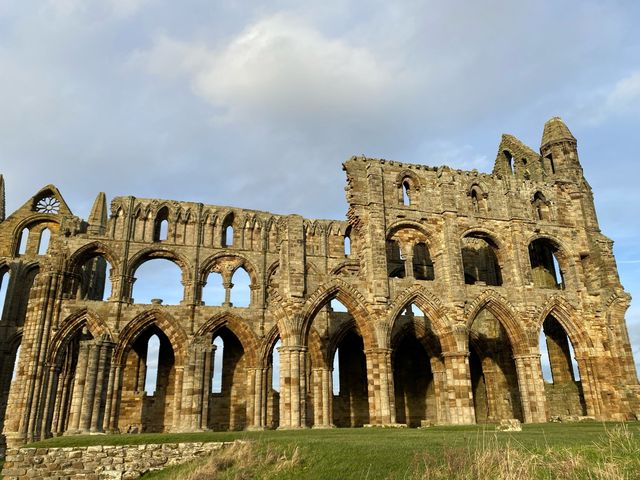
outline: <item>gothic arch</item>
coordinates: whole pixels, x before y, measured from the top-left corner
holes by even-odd
[[[388,325],[386,341],[390,346],[393,328],[398,317],[409,304],[414,303],[423,311],[426,316],[432,323],[434,328],[434,332],[441,343],[443,350],[456,350],[456,344],[452,329],[452,325],[446,314],[445,310],[440,300],[436,297],[428,290],[420,285],[415,285],[405,290],[393,301],[388,310],[387,319]]]
[[[509,301],[493,290],[484,290],[469,306],[466,313],[467,317],[466,321],[467,329],[470,330],[474,321],[481,310],[486,309],[496,317],[496,318],[505,329],[509,338],[513,351],[514,355],[522,353],[528,353],[528,347],[530,343],[526,334],[518,321],[516,311]]]
[[[202,325],[195,334],[194,339],[216,333],[220,329],[225,327],[234,334],[241,344],[245,353],[248,357],[248,366],[256,365],[259,346],[259,341],[252,331],[247,325],[247,320],[239,316],[229,312],[224,312],[213,316]]]
[[[136,338],[148,327],[155,324],[166,336],[169,340],[174,351],[177,365],[184,365],[185,354],[188,338],[186,333],[179,323],[172,316],[160,311],[159,309],[153,309],[144,312],[133,319],[121,330],[114,353],[114,364],[119,365],[124,365],[124,361]]]
[[[268,367],[270,363],[270,356],[274,346],[281,337],[279,330],[277,325],[274,325],[269,331],[261,340],[261,346],[257,354],[259,356],[260,366],[264,367]]]
[[[428,242],[433,236],[433,232],[425,226],[425,225],[415,221],[405,219],[401,219],[393,223],[387,228],[386,235],[385,239],[389,239],[397,232],[405,228],[417,230],[424,234]],[[430,245],[433,242],[429,242]]]
[[[299,331],[301,336],[298,340],[303,344],[307,338],[310,327],[313,319],[319,310],[330,300],[335,297],[345,306],[353,317],[363,338],[365,349],[373,347],[375,342],[374,333],[370,325],[367,303],[363,295],[353,286],[341,279],[337,278],[322,285],[307,299],[300,315],[301,323]],[[297,332],[286,332],[292,336]]]
[[[541,310],[536,320],[535,329],[535,336],[536,340],[546,318],[550,315],[554,317],[561,325],[569,337],[577,356],[579,352],[585,354],[594,347],[592,340],[583,327],[575,320],[577,317],[577,309],[563,297],[559,295],[553,295],[546,303]]]
[[[102,320],[98,314],[85,308],[72,314],[62,321],[59,328],[51,340],[48,355],[48,362],[52,364],[56,364],[61,360],[60,356],[64,353],[64,349],[68,342],[78,330],[85,326],[94,338],[102,337],[112,342],[113,336],[107,325]]]

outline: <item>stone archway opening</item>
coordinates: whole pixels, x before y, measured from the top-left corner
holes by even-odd
[[[485,307],[478,314],[472,324],[470,331],[470,369],[476,417],[477,423],[496,422],[502,419],[509,419],[514,418],[524,422],[523,411],[516,367],[513,357],[513,349],[507,331],[495,315]]]
[[[336,347],[336,352],[340,366],[339,373],[339,379],[340,389],[337,395],[332,393],[332,410],[333,424],[338,427],[360,427],[369,423],[369,416],[366,360],[362,337],[353,325],[342,337]]]
[[[211,380],[211,388],[207,397],[209,402],[207,428],[214,430],[242,430],[247,426],[246,389],[246,381],[247,377],[245,351],[240,341],[234,333],[227,327],[222,327],[212,335],[213,351],[214,358],[212,372],[209,373]]]
[[[540,333],[540,343],[541,359],[548,412],[550,416],[576,415],[582,416],[588,414],[578,365],[571,340],[565,330],[560,323],[553,315],[549,314],[544,321]]]
[[[425,314],[414,304],[409,304],[395,320],[391,339],[396,421],[401,424],[405,424],[410,427],[419,427],[426,424],[432,424],[439,422],[440,406],[440,398],[442,386],[433,371],[442,372],[441,347],[438,339],[431,328],[430,322]]]
[[[175,393],[175,353],[170,341],[164,332],[157,325],[153,324],[145,328],[134,340],[124,362],[121,394],[119,426],[124,433],[157,432],[170,431],[173,421],[173,405]],[[154,375],[156,380],[152,385]]]

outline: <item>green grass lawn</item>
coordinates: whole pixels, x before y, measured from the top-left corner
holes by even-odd
[[[623,447],[617,446],[610,448],[607,432],[613,431],[618,424],[593,422],[570,424],[539,424],[523,425],[523,432],[507,433],[496,432],[494,426],[441,426],[424,429],[382,429],[378,428],[315,430],[295,430],[252,432],[208,432],[185,434],[148,434],[81,436],[60,437],[36,443],[30,446],[52,447],[106,444],[112,445],[123,444],[244,440],[253,441],[258,449],[272,447],[288,455],[297,447],[301,461],[292,469],[270,474],[270,478],[346,479],[351,478],[414,478],[425,458],[433,460],[447,457],[446,462],[456,462],[466,452],[485,448],[508,452],[511,448],[533,457],[543,457],[551,452],[564,452],[568,455],[580,455],[595,464],[604,463],[619,454],[625,462],[627,455],[638,455],[640,451],[640,422],[627,423],[628,440],[630,452],[625,453]]]

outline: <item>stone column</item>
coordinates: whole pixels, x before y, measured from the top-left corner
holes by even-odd
[[[322,428],[333,428],[333,410],[332,406],[333,400],[333,369],[327,368],[321,368],[321,384],[322,406]]]
[[[107,404],[109,408],[105,409],[110,413],[105,412],[105,430],[110,433],[119,433],[119,428],[118,423],[120,412],[123,365],[115,365],[111,373],[113,380],[110,380],[110,385],[108,393],[108,400]]]
[[[262,367],[251,367],[247,369],[249,385],[249,400],[247,408],[248,430],[263,430],[265,427],[265,413],[266,399],[264,395],[264,382],[266,373],[266,369]]]
[[[102,416],[104,415],[103,406],[105,401],[106,393],[105,385],[108,380],[110,359],[113,345],[103,342],[100,346],[100,353],[98,367],[98,372],[96,382],[96,389],[93,406],[93,413],[91,419],[90,431],[93,433],[102,432],[103,428]]]
[[[542,370],[540,360],[540,354],[520,354],[514,356],[516,367],[520,392],[524,421],[528,423],[541,423],[547,421],[546,400]]]
[[[88,341],[88,355],[89,359],[85,375],[85,385],[83,395],[81,399],[80,414],[80,431],[84,433],[88,432],[90,428],[91,418],[93,414],[94,399],[97,381],[97,375],[98,371],[101,346],[96,341]]]
[[[184,366],[180,365],[181,366],[175,366],[175,376],[174,389],[173,406],[172,427],[172,431],[179,431],[181,424],[181,417],[183,413],[182,408],[183,408],[182,399],[183,386]]]
[[[393,373],[391,365],[391,349],[385,348],[374,348],[365,350],[367,369],[369,400],[370,423],[376,425],[392,425],[396,423],[395,400],[395,396],[393,378]]]
[[[45,437],[49,437],[51,434],[51,424],[55,407],[56,399],[55,395],[58,390],[59,370],[55,364],[48,364],[48,383],[46,393],[44,409],[44,413],[40,430]]]
[[[436,423],[443,424],[450,422],[447,398],[447,388],[446,373],[443,362],[435,358],[430,359],[432,374],[433,372],[434,391],[436,399]]]
[[[211,375],[211,357],[216,347],[210,343],[210,338],[203,337],[195,340],[191,346],[189,364],[185,370],[182,392],[182,415],[186,417],[182,427],[188,430],[197,430],[206,429],[208,414],[208,402],[210,389]]]
[[[473,400],[469,364],[469,351],[443,352],[444,364],[446,373],[447,385],[447,392],[448,408],[450,416],[449,420],[453,424],[471,424],[475,423],[475,413],[473,405]]]
[[[69,424],[67,430],[68,433],[78,433],[80,428],[82,401],[84,394],[84,390],[89,359],[89,345],[86,340],[80,342],[76,371],[74,377],[74,382],[73,395],[71,404]]]
[[[306,358],[307,348],[303,346],[281,346],[278,350],[280,355],[280,429],[299,428],[304,428],[306,425]]]

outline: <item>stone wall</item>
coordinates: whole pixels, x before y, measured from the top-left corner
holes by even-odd
[[[138,478],[147,472],[187,462],[228,446],[234,442],[180,443],[110,446],[67,447],[63,448],[21,448],[8,450],[2,474],[6,480],[71,479],[102,480],[130,480]]]

